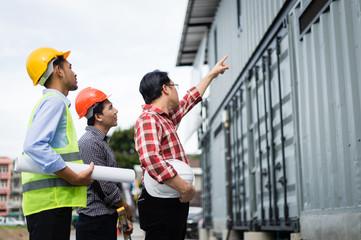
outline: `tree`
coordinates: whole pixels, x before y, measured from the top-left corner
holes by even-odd
[[[134,127],[130,127],[129,129],[122,130],[119,128],[114,131],[110,138],[110,146],[114,152],[117,163],[117,166],[123,168],[132,168],[133,170],[134,165],[138,165],[140,164],[138,154],[135,150],[134,145],[135,147],[134,140]]]

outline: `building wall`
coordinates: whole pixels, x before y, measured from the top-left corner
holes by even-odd
[[[0,216],[7,216],[9,210],[6,205],[8,200],[10,197],[10,192],[11,172],[11,165],[12,161],[10,158],[2,157],[0,159]]]
[[[16,172],[12,170],[11,174],[10,193],[10,197],[7,203],[7,207],[9,208],[9,214],[10,214],[16,217],[20,217],[23,215],[22,210],[22,189],[21,178],[21,174],[20,172]],[[12,169],[14,169],[15,160],[12,163]]]
[[[212,214],[213,221],[213,225],[216,231],[220,231],[225,228],[226,224],[227,214],[227,204],[225,199],[226,193],[226,180],[226,174],[224,157],[225,153],[224,134],[220,133],[215,135],[214,133],[215,127],[214,129],[212,125],[210,130],[211,134],[211,170],[211,174],[212,178],[211,187]],[[219,123],[214,125],[217,126],[221,122],[216,122]]]
[[[210,29],[208,36],[208,63],[211,68],[224,54],[229,56],[226,62],[231,68],[226,74],[215,79],[210,86],[210,95],[207,99],[207,114],[208,118],[204,121],[209,123],[209,128],[211,139],[210,155],[212,156],[212,201],[212,208],[213,224],[215,231],[221,232],[220,229],[224,229],[227,223],[227,189],[225,151],[225,140],[222,115],[223,109],[219,109],[225,99],[230,94],[236,83],[245,80],[246,65],[256,50],[257,46],[271,25],[274,19],[282,7],[285,1],[242,1],[241,30],[238,28],[237,15],[237,1],[221,1],[221,2],[216,14],[215,20]],[[244,102],[243,116],[247,118],[243,121],[245,125],[244,128],[243,147],[247,148],[244,154],[244,169],[242,177],[242,186],[238,193],[243,194],[242,198],[235,201],[242,202],[242,206],[237,206],[242,210],[236,215],[243,220],[242,224],[252,220],[260,216],[260,193],[256,192],[260,183],[261,172],[263,169],[259,168],[256,160],[254,144],[254,139],[249,138],[253,133],[248,131],[248,128],[255,128],[256,122],[252,123],[255,112],[252,107],[245,104],[255,104],[251,102]],[[289,180],[290,187],[294,191],[290,199],[292,202],[291,211],[292,216],[298,216],[295,184],[295,164],[292,164],[293,170]],[[279,215],[284,216],[284,210],[282,199],[282,190],[279,186],[276,190],[279,195]],[[253,82],[244,88],[255,88]],[[268,196],[263,196],[265,204]],[[288,46],[287,37],[284,43]],[[288,49],[285,49],[286,54],[288,57]],[[267,185],[266,180],[262,185]],[[252,90],[252,96],[254,96],[254,90]],[[290,152],[292,157],[294,152]],[[292,130],[292,121],[290,124]],[[292,109],[292,101],[290,104]],[[239,150],[238,154],[243,150]],[[247,228],[251,226],[243,226]]]
[[[282,81],[282,89],[288,89],[288,93],[282,96],[282,101],[288,99],[284,117],[289,116],[286,128],[291,135],[286,132],[285,137],[289,137],[290,147],[286,152],[288,183],[287,190],[291,191],[289,210],[290,215],[300,219],[302,236],[306,239],[333,239],[337,235],[341,239],[356,239],[360,232],[361,173],[361,124],[361,67],[361,0],[346,0],[332,1],[326,11],[322,13],[306,34],[300,39],[298,17],[311,1],[299,0],[287,14],[285,25],[287,33],[280,46],[284,49],[284,60],[280,75]],[[229,97],[231,93],[239,98],[234,89],[238,87],[250,92],[248,101],[249,109],[255,109],[253,97],[258,88],[250,71],[254,72],[258,63],[257,59],[252,66],[248,65],[264,38],[277,36],[267,36],[283,6],[290,1],[242,1],[242,3],[242,31],[238,31],[236,7],[236,1],[221,1],[208,35],[208,62],[211,67],[217,60],[228,54],[229,71],[212,82],[207,100],[207,122],[209,122],[210,140],[209,152],[211,164],[212,217],[214,232],[220,232],[225,229],[227,221],[226,166],[224,129],[222,123],[223,106],[234,106]],[[246,207],[247,218],[260,218],[259,193],[257,189],[260,185],[258,171],[262,176],[262,170],[259,166],[258,144],[263,138],[257,139],[258,122],[253,120],[258,117],[252,112],[248,112],[249,119],[246,128],[250,133],[244,143],[256,147],[247,149],[248,153],[255,156],[246,158],[257,160],[253,165],[246,161],[247,172],[243,175],[246,186],[254,186],[256,193],[249,189],[244,200],[248,203]],[[276,128],[281,118],[271,120]],[[274,41],[270,39],[270,44],[267,49],[271,48]],[[238,145],[232,147],[242,152]],[[260,57],[268,57],[261,52]],[[272,111],[278,112],[275,105]],[[281,207],[280,216],[284,214]]]
[[[208,51],[208,64],[212,66],[225,55],[229,55],[227,62],[230,68],[226,78],[222,77],[217,81],[213,81],[210,87],[210,91],[212,95],[210,99],[209,110],[209,115],[213,116],[221,102],[225,97],[237,79],[255,50],[259,42],[264,35],[279,11],[282,7],[285,0],[265,0],[241,1],[242,16],[241,31],[238,30],[237,13],[237,0],[231,1],[221,1],[212,26],[208,36],[209,40]],[[215,29],[217,33],[217,53],[215,53],[214,38],[214,33]],[[217,54],[217,60],[215,58]]]
[[[302,233],[305,238],[316,239],[329,239],[333,236],[337,236],[341,239],[356,239],[360,237],[361,169],[361,71],[361,0],[349,1],[332,1],[328,11],[320,16],[319,20],[300,41],[297,37],[297,18],[304,5],[294,9],[290,14],[290,36],[294,58],[293,72],[297,83],[299,118],[300,147],[302,175],[302,190],[301,221]],[[328,224],[319,224],[328,218]]]
[[[302,168],[309,171],[303,171],[303,210],[328,209],[356,206],[361,203],[361,127],[360,123],[361,115],[361,46],[360,11],[361,1],[334,1],[330,6],[330,11],[320,16],[319,23],[313,25],[310,33],[306,34],[302,41],[297,40],[297,34],[295,21],[300,8],[294,10],[290,16],[290,26],[294,39],[293,46],[295,62],[294,70],[298,85],[299,122],[301,143]]]

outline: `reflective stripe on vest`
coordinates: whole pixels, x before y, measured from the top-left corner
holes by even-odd
[[[60,154],[60,155],[64,161],[76,161],[80,159],[81,159],[79,152],[73,152],[71,153],[66,153]]]
[[[23,184],[22,189],[23,193],[30,191],[35,190],[46,188],[55,187],[79,187],[66,182],[64,179],[60,178],[50,178],[48,179],[44,179],[36,181],[30,182]]]

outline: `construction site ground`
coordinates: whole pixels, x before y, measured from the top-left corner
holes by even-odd
[[[0,240],[29,240],[29,236],[26,225],[25,227],[9,227],[1,226],[0,224]],[[144,232],[140,229],[138,221],[133,223],[134,230],[132,235],[132,239],[135,240],[140,240],[144,239]],[[75,230],[72,226],[70,240],[75,240]],[[119,240],[123,240],[123,234],[119,234],[117,238]]]
[[[25,240],[29,239],[29,237],[28,232],[26,227],[8,227],[0,226],[0,240]]]

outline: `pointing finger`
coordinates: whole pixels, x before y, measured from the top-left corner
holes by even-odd
[[[220,62],[223,66],[224,61],[229,57],[226,55]]]

